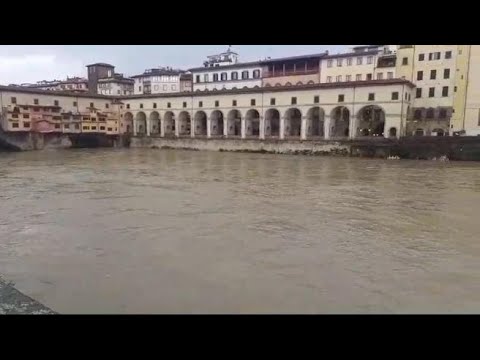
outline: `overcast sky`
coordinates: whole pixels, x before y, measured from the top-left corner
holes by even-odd
[[[87,76],[85,65],[97,62],[104,62],[116,66],[115,71],[130,76],[140,74],[146,69],[161,66],[168,66],[185,69],[201,66],[207,56],[225,51],[229,45],[74,45],[41,45],[1,45],[0,50],[0,84],[5,85],[13,83],[19,84],[44,80],[64,79],[68,76]],[[336,45],[233,45],[233,50],[239,53],[241,62],[258,60],[269,56],[274,57],[292,56],[322,52],[328,49],[331,53],[345,50],[348,46]]]

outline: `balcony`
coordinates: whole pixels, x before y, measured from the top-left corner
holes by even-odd
[[[263,78],[281,77],[285,76],[289,76],[310,75],[317,74],[321,71],[320,70],[319,68],[316,68],[312,69],[304,70],[288,71],[284,71],[280,70],[276,71],[264,71],[263,74]]]

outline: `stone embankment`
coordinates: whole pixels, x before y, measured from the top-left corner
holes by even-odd
[[[0,314],[29,314],[33,315],[48,314],[55,314],[55,312],[29,297],[23,294],[14,288],[13,284],[8,282],[0,277]]]

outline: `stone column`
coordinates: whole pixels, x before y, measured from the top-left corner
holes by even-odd
[[[150,118],[147,118],[146,121],[146,136],[150,136],[151,134],[151,125]]]
[[[265,138],[265,118],[264,116],[260,116],[259,121],[259,138],[262,140],[266,139]]]
[[[349,123],[349,138],[352,139],[356,137],[356,129],[357,125],[356,123],[356,119],[354,116],[350,116]]]
[[[165,137],[165,119],[164,119],[160,121],[160,135],[161,137]]]
[[[136,136],[137,136],[137,127],[138,125],[136,120],[134,117],[133,122],[133,135]]]
[[[174,120],[175,128],[175,137],[177,137],[178,139],[180,132],[180,121],[179,117],[175,116]]]
[[[241,138],[244,139],[246,138],[246,117],[244,116],[242,117],[241,118]]]
[[[211,118],[209,117],[207,117],[207,138],[211,138]]]
[[[196,123],[194,118],[191,118],[191,138],[194,138],[195,137]]]
[[[280,116],[280,120],[279,118],[280,124],[279,133],[279,137],[282,141],[285,137],[285,120],[286,120],[284,116]]]
[[[229,122],[228,117],[228,115],[226,119],[225,117],[223,120],[223,135],[226,139],[228,136]]]
[[[307,138],[307,116],[302,116],[301,121],[301,129],[300,136],[301,140],[306,140]]]
[[[330,133],[331,127],[331,119],[330,115],[325,115],[324,120],[324,137],[326,140],[330,139],[331,135]]]

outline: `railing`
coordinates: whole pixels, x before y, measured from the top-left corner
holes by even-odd
[[[319,67],[315,69],[302,70],[290,71],[286,71],[284,72],[281,70],[269,72],[267,71],[263,72],[263,77],[266,78],[277,77],[288,76],[305,75],[318,74],[320,71]]]

